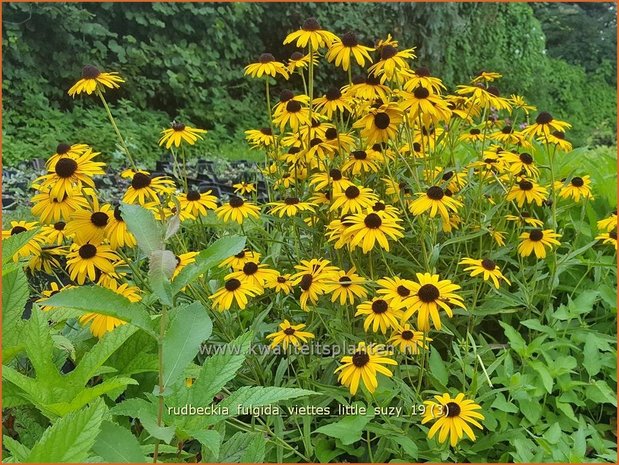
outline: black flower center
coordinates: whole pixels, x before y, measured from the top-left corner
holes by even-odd
[[[504,134],[511,134],[513,133],[513,129],[512,126],[506,125],[508,126],[503,127],[501,131]]]
[[[289,336],[293,335],[295,333],[295,329],[290,327],[288,327],[283,331],[284,333],[285,334]]]
[[[109,217],[106,213],[102,212],[96,212],[92,214],[90,219],[91,223],[100,228],[105,227],[108,223]]]
[[[172,121],[171,127],[174,131],[179,132],[184,131],[186,127],[185,124],[178,122],[174,121],[173,123]]]
[[[352,362],[354,366],[358,368],[362,368],[363,367],[369,363],[370,359],[369,355],[365,352],[355,352],[352,357]]]
[[[532,241],[537,241],[535,242],[542,240],[544,235],[542,230],[538,229],[536,229],[529,232],[529,239]]]
[[[522,153],[519,156],[520,161],[525,164],[529,164],[533,163],[533,157],[528,153]]]
[[[336,87],[331,87],[326,93],[326,99],[330,101],[338,100],[342,95],[340,90]]]
[[[115,207],[114,212],[114,217],[117,221],[122,222],[124,221],[121,214],[120,205],[119,205]]]
[[[57,222],[53,225],[55,230],[59,231],[63,231],[67,223],[60,221],[58,222]]]
[[[292,61],[296,61],[301,60],[304,56],[304,54],[298,51],[296,51],[292,53],[290,58]]]
[[[428,98],[430,94],[429,90],[424,87],[420,86],[418,86],[414,91],[413,93],[416,99],[424,99]]]
[[[81,246],[78,251],[79,255],[82,259],[89,259],[95,257],[97,253],[97,247],[94,245],[90,244],[86,244],[82,246]]]
[[[301,111],[302,106],[301,103],[295,100],[290,100],[286,105],[286,110],[290,113],[295,113]]]
[[[55,164],[55,171],[58,176],[62,178],[70,178],[76,171],[78,167],[77,162],[71,158],[62,158]]]
[[[446,181],[450,180],[454,175],[455,174],[454,171],[448,171],[444,173],[442,177],[443,180]]]
[[[396,289],[396,291],[400,297],[407,297],[410,295],[411,291],[406,287],[402,285],[399,285]]]
[[[403,339],[408,341],[413,339],[414,335],[414,334],[412,331],[408,330],[403,330],[401,334],[402,339]]]
[[[375,212],[379,211],[383,211],[386,209],[386,205],[383,203],[379,201],[375,203],[372,208]]]
[[[573,179],[572,177],[571,184],[575,187],[582,187],[584,184],[584,180],[580,177],[574,177]]]
[[[373,312],[377,314],[381,314],[386,312],[388,309],[388,305],[386,301],[381,299],[378,299],[373,302],[371,307]]]
[[[362,84],[366,83],[366,76],[361,75],[357,75],[353,77],[352,82],[354,85]]]
[[[28,230],[25,227],[21,226],[16,226],[11,229],[11,235],[14,235],[25,232]]]
[[[469,134],[474,135],[478,135],[482,132],[479,129],[475,128],[471,129],[470,128]]]
[[[317,138],[313,138],[310,142],[310,147],[313,147],[322,143],[323,142],[321,138],[315,137]]]
[[[231,197],[229,201],[229,205],[233,208],[239,208],[243,206],[244,204],[244,200],[239,197],[233,196],[235,197]]]
[[[355,34],[351,32],[346,32],[341,38],[341,40],[342,44],[346,47],[354,47],[358,45],[358,42]]]
[[[306,31],[314,31],[322,29],[318,21],[313,17],[306,19],[303,24],[302,29]]]
[[[532,189],[533,189],[533,185],[530,181],[524,180],[523,180],[519,182],[519,188],[524,191],[528,191]]]
[[[444,192],[442,188],[438,186],[433,186],[428,189],[426,193],[427,197],[433,200],[441,200],[444,196]]]
[[[609,232],[609,237],[615,240],[617,239],[617,231],[615,230],[613,230]]]
[[[450,402],[445,405],[446,409],[446,413],[445,413],[447,417],[454,417],[458,416],[461,412],[461,408],[460,407],[457,403],[453,402]]]
[[[537,116],[536,121],[536,123],[541,125],[543,124],[547,124],[553,121],[553,117],[550,113],[546,112],[542,112]]]
[[[328,140],[333,140],[337,138],[338,134],[337,135],[337,130],[334,128],[328,128],[325,132],[325,136],[327,139]]]
[[[83,67],[82,72],[82,77],[85,79],[94,79],[98,77],[101,73],[98,68],[92,65],[87,65]]]
[[[61,144],[58,144],[56,151],[57,154],[62,155],[68,152],[70,149],[71,148],[69,144],[63,143],[59,143]]]
[[[252,275],[256,273],[257,272],[259,268],[257,264],[253,262],[248,262],[244,265],[243,270],[244,274],[248,275]]]
[[[241,251],[241,252],[235,255],[235,257],[240,259],[244,258],[246,253],[245,251]]]
[[[413,148],[414,152],[420,152],[421,150],[421,144],[418,142],[414,142],[413,144]]]
[[[284,203],[287,205],[295,205],[299,203],[300,202],[299,198],[293,197],[289,197],[284,200]]]
[[[347,276],[343,276],[339,278],[339,282],[342,287],[349,287],[352,283],[351,278]]]
[[[280,94],[280,102],[286,102],[294,98],[294,94],[291,90],[285,89]]]
[[[151,177],[143,173],[137,172],[139,173],[135,173],[132,179],[131,186],[135,189],[140,189],[148,187],[151,183]]]
[[[418,296],[422,302],[427,303],[436,301],[440,297],[440,293],[438,288],[432,284],[426,284],[421,286],[418,292]]]
[[[309,289],[313,282],[313,276],[310,274],[306,274],[304,275],[303,275],[301,280],[300,282],[300,286],[303,291],[307,291]]]
[[[272,135],[272,131],[271,128],[265,127],[264,127],[260,129],[260,131],[263,135],[270,136]]]
[[[377,75],[373,74],[369,74],[366,79],[365,83],[372,86],[376,86],[380,85],[380,79]]]
[[[555,131],[551,134],[554,136],[559,139],[564,140],[565,138],[565,133],[560,131]]]
[[[415,70],[416,75],[420,77],[427,77],[431,75],[430,70],[426,67],[419,67],[419,68]]]
[[[282,276],[278,276],[276,280],[277,280],[278,283],[282,284],[287,282],[287,279],[286,278]]]
[[[381,58],[382,60],[386,60],[393,57],[397,54],[397,49],[394,47],[390,45],[386,45],[382,47],[381,52]]]
[[[355,186],[350,186],[345,190],[345,194],[348,199],[353,199],[357,198],[360,194],[360,189]]]
[[[270,53],[262,53],[259,58],[259,62],[263,64],[269,63],[275,61],[275,57]]]
[[[495,86],[490,86],[487,88],[487,92],[494,96],[499,97],[500,95],[499,89]]]
[[[482,267],[487,270],[489,271],[493,271],[496,267],[496,266],[495,262],[489,259],[486,258],[481,261],[481,263]]]
[[[377,229],[382,225],[382,221],[379,215],[375,213],[369,213],[364,220],[365,226],[371,229]]]
[[[378,112],[374,117],[374,122],[376,126],[377,127],[382,130],[386,129],[389,126],[390,122],[390,118],[388,114],[383,112]]]
[[[353,151],[352,153],[353,157],[357,160],[364,160],[367,158],[367,154],[365,151],[361,150],[357,151]]]
[[[232,278],[225,282],[225,289],[230,292],[232,292],[236,290],[241,286],[241,282],[237,279],[236,278]]]
[[[329,175],[334,181],[338,181],[342,179],[342,174],[340,170],[336,169],[331,169],[329,173]]]
[[[201,196],[200,192],[195,190],[191,190],[187,195],[187,200],[192,201],[196,201],[200,200]]]

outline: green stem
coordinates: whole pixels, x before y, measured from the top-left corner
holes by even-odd
[[[164,405],[164,396],[163,398],[164,389],[163,354],[163,341],[167,324],[167,308],[164,304],[162,307],[162,312],[160,320],[160,331],[158,341],[158,367],[159,391],[157,424],[160,428],[162,426]],[[155,446],[153,457],[153,463],[156,463],[158,458],[160,440],[157,439]]]
[[[120,132],[116,123],[109,107],[103,94],[100,90],[97,90],[97,94],[98,94],[102,102],[107,113],[109,119],[115,131],[120,143],[132,166],[134,170],[137,170],[137,167],[123,138]]]

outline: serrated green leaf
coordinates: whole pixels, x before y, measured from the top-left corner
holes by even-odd
[[[23,346],[20,335],[24,325],[22,318],[25,306],[29,297],[29,290],[27,278],[24,272],[21,268],[17,268],[12,271],[2,275],[2,350],[4,363],[7,363],[22,350]]]
[[[165,250],[154,250],[149,257],[149,268],[148,275],[150,284],[154,293],[163,305],[173,306],[173,300],[174,296],[170,280],[177,264],[175,255],[171,251]]]
[[[245,246],[246,238],[241,236],[227,236],[219,239],[212,244],[198,255],[195,262],[186,266],[172,282],[173,295],[177,293],[188,284],[196,280],[199,276],[204,274],[224,260],[242,251]]]
[[[183,380],[182,375],[187,366],[199,352],[201,344],[212,334],[212,323],[205,308],[198,301],[193,304],[176,309],[171,322],[165,334],[163,341],[163,390],[173,384]]]
[[[3,435],[3,439],[2,444],[4,448],[6,448],[13,458],[15,462],[25,462],[27,458],[30,454],[30,449],[24,445],[7,435]],[[3,462],[6,462],[6,457],[3,457]]]
[[[617,399],[615,394],[605,381],[599,380],[595,380],[589,388],[585,389],[586,395],[589,399],[595,402],[600,404],[605,403],[609,403],[616,407],[617,405]]]
[[[47,386],[58,384],[60,376],[52,357],[54,346],[46,316],[43,311],[34,308],[23,332],[23,341],[26,352],[35,371],[37,378]]]
[[[208,449],[212,455],[212,460],[217,461],[219,457],[222,438],[221,434],[214,430],[203,430],[199,431],[189,431],[188,434],[192,437],[199,441],[202,445]]]
[[[32,463],[50,463],[83,462],[88,458],[88,454],[95,442],[100,430],[103,418],[107,409],[103,401],[99,399],[90,406],[62,417],[46,430],[40,440],[32,449],[26,461]]]
[[[266,449],[266,441],[265,441],[262,433],[250,433],[250,437],[248,438],[247,447],[241,456],[240,463],[263,463],[264,461]]]
[[[83,313],[95,313],[114,317],[138,327],[146,332],[155,338],[157,337],[150,317],[144,306],[139,303],[132,303],[126,298],[109,289],[99,286],[81,286],[72,288],[65,289],[45,300],[42,304],[53,307],[65,307],[77,310]]]
[[[152,212],[139,205],[123,204],[120,208],[124,220],[130,232],[135,236],[139,248],[148,256],[153,252],[159,250],[164,250],[163,229],[161,224],[155,218]]]
[[[109,421],[103,421],[101,431],[93,447],[93,452],[100,456],[105,462],[112,463],[142,463],[146,462],[146,458],[140,449],[140,445],[137,439],[129,430]]]

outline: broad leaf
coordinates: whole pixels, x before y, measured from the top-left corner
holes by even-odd
[[[141,463],[146,462],[146,458],[140,449],[140,445],[137,439],[129,430],[109,421],[103,421],[101,431],[92,450],[106,462],[111,463]]]
[[[22,347],[20,335],[23,325],[22,315],[29,296],[29,289],[27,279],[24,272],[21,268],[17,268],[12,271],[2,276],[2,349],[4,362],[6,363],[20,351]]]
[[[163,229],[161,224],[155,218],[152,212],[139,205],[123,204],[121,206],[122,216],[129,230],[136,238],[139,247],[147,256],[153,252],[159,250],[164,250]]]
[[[363,430],[374,416],[372,409],[368,409],[368,414],[364,415],[356,415],[346,416],[339,420],[318,428],[313,432],[320,433],[339,439],[345,445],[349,445],[361,439]],[[364,404],[358,403],[362,406]]]
[[[174,295],[172,291],[170,280],[177,264],[175,255],[171,251],[165,250],[156,250],[151,253],[149,259],[149,270],[148,274],[150,284],[154,293],[164,305],[173,306],[173,299]]]

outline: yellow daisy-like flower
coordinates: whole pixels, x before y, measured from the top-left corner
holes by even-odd
[[[402,107],[409,111],[409,118],[414,121],[419,117],[429,118],[435,125],[442,121],[446,121],[450,119],[451,115],[447,102],[438,95],[433,93],[429,88],[420,85],[410,93],[402,92],[398,93],[403,98]]]
[[[397,330],[394,331],[388,342],[395,347],[399,349],[402,353],[415,355],[419,353],[421,349],[427,350],[432,339],[428,337],[426,333],[414,330],[410,324],[404,324],[403,326],[399,326]]]
[[[431,401],[425,401],[425,413],[422,419],[423,424],[436,420],[428,432],[428,438],[432,439],[439,431],[438,440],[441,443],[445,443],[449,435],[450,446],[455,447],[457,444],[465,435],[474,442],[476,438],[475,435],[469,424],[476,426],[478,428],[483,429],[483,426],[477,421],[486,419],[478,410],[482,408],[472,400],[466,399],[463,393],[458,393],[454,399],[446,392],[446,394],[433,396],[437,402]]]
[[[224,286],[209,297],[213,302],[213,309],[221,311],[229,310],[235,301],[240,309],[245,309],[248,303],[248,297],[253,297],[263,293],[263,289],[254,285],[252,282],[248,281],[243,282],[235,278],[230,278],[224,284]]]
[[[240,224],[242,224],[247,217],[259,218],[260,214],[260,208],[257,206],[239,197],[231,197],[228,202],[215,210],[216,215],[225,222],[234,221]]]
[[[272,146],[275,142],[275,138],[272,131],[270,127],[264,127],[258,130],[254,129],[245,131],[247,141],[248,141],[253,148],[263,148]]]
[[[105,174],[103,168],[105,164],[101,162],[96,162],[92,159],[100,153],[88,149],[77,158],[69,157],[60,157],[57,162],[50,164],[49,169],[50,173],[37,178],[37,182],[41,182],[39,190],[45,191],[49,190],[51,197],[61,201],[67,196],[75,195],[76,190],[82,189],[83,184],[94,188],[94,182],[92,178],[94,175]]]
[[[310,61],[310,54],[305,54],[298,51],[294,51],[291,55],[288,61],[287,69],[291,73],[298,71],[300,74],[303,69],[308,68]],[[318,62],[317,53],[312,53],[312,57],[311,59],[313,66],[317,66],[319,64]]]
[[[367,297],[367,292],[364,286],[366,280],[362,277],[356,274],[356,268],[353,267],[347,272],[341,269],[333,274],[334,282],[327,285],[326,293],[331,293],[331,301],[335,302],[339,300],[340,305],[344,305],[348,302],[353,305],[356,297],[363,299]]]
[[[597,222],[597,228],[602,231],[613,231],[617,229],[618,223],[616,211],[609,216]]]
[[[139,171],[134,173],[129,187],[123,197],[123,202],[132,204],[137,203],[143,205],[150,201],[159,201],[158,194],[172,194],[176,189],[175,183],[171,179],[164,177],[156,177],[152,178],[148,172],[143,171]]]
[[[97,271],[109,274],[114,274],[114,263],[120,259],[108,245],[98,245],[86,243],[82,245],[73,244],[67,258],[67,266],[70,274],[70,278],[80,284],[84,284],[87,276],[93,283],[97,278]]]
[[[378,198],[371,189],[361,186],[357,186],[353,184],[347,187],[343,192],[337,193],[333,192],[333,202],[330,208],[331,211],[341,209],[341,214],[352,213],[358,213],[370,209],[378,200]]]
[[[469,142],[478,142],[483,141],[486,136],[482,133],[480,129],[476,128],[472,128],[466,133],[464,133],[459,136],[459,140]]]
[[[36,234],[33,238],[29,240],[26,244],[17,251],[12,258],[16,263],[21,257],[28,257],[32,255],[40,255],[41,251],[41,245],[44,241],[44,239],[40,234]],[[37,222],[15,221],[11,221],[10,225],[10,229],[2,231],[2,240],[6,239],[14,235],[29,231],[39,226]]]
[[[272,339],[270,346],[270,348],[274,348],[281,344],[285,352],[287,350],[289,345],[293,345],[298,348],[301,344],[301,342],[306,343],[310,339],[315,337],[313,333],[301,331],[307,326],[304,324],[293,325],[286,319],[281,323],[279,325],[280,331],[275,332],[266,336],[267,339]]]
[[[289,197],[280,202],[272,202],[268,204],[273,206],[268,213],[279,216],[280,218],[294,216],[300,212],[309,212],[314,213],[316,205],[308,202],[304,202],[296,197]]]
[[[447,195],[445,191],[440,186],[432,186],[424,193],[416,193],[419,197],[410,203],[409,209],[415,216],[429,211],[430,216],[434,217],[438,214],[440,215],[444,222],[449,222],[449,211],[457,213],[458,207],[463,207],[462,203]]]
[[[310,124],[310,114],[309,109],[303,100],[306,100],[309,104],[309,97],[302,99],[298,96],[280,102],[274,109],[273,125],[279,125],[280,131],[284,131],[288,124],[293,132],[298,132],[300,127]]]
[[[396,361],[387,356],[392,354],[385,350],[383,345],[367,345],[363,342],[360,342],[352,356],[344,356],[341,360],[341,365],[335,370],[335,374],[339,372],[338,381],[343,385],[349,388],[351,394],[355,396],[361,382],[370,393],[374,393],[378,386],[378,381],[377,374],[379,373],[392,378],[392,372],[383,365],[397,365]]]
[[[535,252],[536,258],[545,258],[547,253],[546,251],[546,247],[550,248],[554,245],[560,245],[560,242],[556,239],[562,236],[551,230],[534,229],[528,232],[523,232],[518,238],[522,241],[518,246],[518,251],[521,256],[526,257]]]
[[[586,199],[593,200],[594,198],[591,191],[591,183],[590,176],[587,175],[582,177],[576,176],[571,178],[568,184],[564,184],[558,181],[555,185],[555,190],[559,189],[559,196],[566,199],[571,197],[575,202],[579,202],[582,199]]]
[[[435,275],[428,273],[415,273],[419,282],[413,282],[412,297],[410,301],[409,306],[404,313],[403,320],[406,321],[417,312],[417,326],[419,330],[426,332],[430,330],[430,322],[439,331],[442,326],[439,310],[443,309],[451,319],[453,315],[451,306],[465,307],[461,297],[453,292],[461,288],[449,280],[440,280],[439,275]]]
[[[395,138],[399,125],[402,121],[402,111],[395,105],[389,104],[376,108],[372,108],[367,115],[362,118],[358,121],[354,123],[353,128],[360,128],[362,137],[366,138],[369,145],[376,143],[386,142]]]
[[[56,151],[46,162],[46,167],[49,169],[50,166],[55,164],[60,158],[64,157],[68,157],[77,158],[91,147],[86,144],[76,144],[70,145],[65,143],[61,143],[57,145]]]
[[[42,227],[41,232],[41,237],[45,238],[45,242],[50,245],[55,245],[59,246],[63,244],[66,238],[65,228],[67,223],[60,221],[51,225],[47,225]]]
[[[281,274],[277,273],[277,274],[269,277],[264,286],[268,289],[272,289],[276,292],[280,292],[286,295],[291,294],[293,287],[290,274]]]
[[[617,249],[617,231],[615,230],[611,230],[611,231],[597,235],[594,239],[603,241],[603,244],[607,244],[615,246],[614,247],[616,251]]]
[[[462,265],[469,265],[463,270],[470,271],[470,276],[475,276],[481,274],[483,274],[484,281],[491,279],[497,289],[500,287],[499,280],[504,280],[509,286],[511,283],[502,273],[494,261],[487,258],[482,259],[464,258],[458,263]]]
[[[293,32],[287,35],[283,43],[284,45],[295,42],[296,47],[300,48],[304,48],[309,45],[312,51],[316,51],[321,47],[329,46],[339,38],[336,35],[328,31],[322,29],[318,21],[314,17],[306,19],[301,29]]]
[[[120,88],[119,83],[125,82],[118,74],[117,72],[102,72],[96,67],[92,65],[85,65],[82,70],[82,79],[79,80],[69,89],[68,94],[73,97],[85,92],[89,95],[96,91],[103,91],[106,87],[111,89]]]
[[[524,111],[526,115],[528,115],[530,110],[531,111],[536,111],[537,109],[535,106],[527,104],[527,103],[522,96],[520,96],[512,94],[510,98],[511,103],[514,109],[520,109]]]
[[[535,123],[523,129],[522,133],[525,137],[548,136],[552,134],[552,132],[556,131],[564,133],[566,129],[571,128],[571,124],[554,118],[549,112],[541,112],[536,118]]]
[[[399,51],[395,46],[387,44],[378,48],[380,55],[380,60],[370,67],[368,71],[370,73],[380,77],[382,83],[392,80],[398,71],[408,69],[409,66],[406,60],[415,58],[414,52],[414,48],[407,49]]]
[[[386,334],[388,329],[396,329],[399,325],[399,321],[403,315],[402,311],[394,308],[385,300],[376,296],[372,301],[366,301],[357,306],[357,311],[354,316],[365,315],[366,317],[364,323],[364,331],[368,332],[371,326],[374,333],[380,329],[382,334]]]
[[[259,264],[255,262],[249,261],[239,270],[231,273],[225,276],[225,280],[237,279],[243,283],[249,281],[253,288],[257,288],[262,290],[266,282],[271,281],[274,277],[278,275],[278,271],[268,268],[267,264]]]
[[[73,213],[70,221],[66,224],[65,233],[68,236],[74,236],[75,244],[82,245],[88,243],[99,244],[103,241],[110,218],[113,214],[111,205],[106,204],[100,207],[95,204],[94,210],[79,210]]]
[[[525,152],[518,154],[507,152],[502,152],[501,155],[502,160],[508,163],[510,172],[514,175],[519,176],[528,176],[536,178],[539,176],[539,169],[535,166],[533,158],[530,153]]]
[[[493,107],[497,110],[511,110],[511,100],[501,97],[498,88],[494,86],[489,86],[483,83],[476,83],[472,85],[459,85],[456,91],[457,95],[468,95],[471,103],[482,108],[488,108]]]
[[[390,88],[382,83],[379,77],[372,74],[367,75],[360,75],[353,78],[351,85],[345,86],[343,88],[344,95],[368,101],[372,101],[379,99],[384,102],[389,100],[389,96],[391,92]]]
[[[325,172],[314,174],[310,180],[310,184],[315,191],[322,191],[327,189],[336,194],[340,194],[347,188],[352,185],[351,181],[343,175],[341,170],[334,168],[327,173]]]
[[[509,192],[507,193],[506,200],[509,201],[515,200],[519,208],[523,206],[525,202],[529,204],[534,202],[537,206],[541,206],[543,202],[547,197],[548,193],[547,189],[531,181],[522,178],[517,184],[513,185]]]
[[[351,250],[360,245],[364,255],[374,248],[376,241],[385,251],[390,251],[389,239],[396,241],[404,236],[403,232],[404,228],[398,224],[402,219],[394,217],[382,211],[372,212],[367,214],[363,213],[354,214],[348,219],[349,225],[345,233],[350,243]]]
[[[107,225],[104,232],[105,236],[109,242],[112,249],[115,250],[122,247],[134,247],[137,245],[137,241],[134,235],[129,231],[120,211],[120,205],[117,205],[114,209],[113,214],[109,217]]]
[[[354,58],[358,65],[363,68],[365,66],[366,60],[370,63],[372,63],[372,59],[368,52],[374,51],[374,49],[359,44],[356,36],[353,32],[348,32],[334,40],[325,56],[329,62],[334,62],[335,66],[340,67],[345,71],[349,71],[352,60],[351,58]]]
[[[217,197],[213,196],[211,190],[201,193],[196,190],[190,190],[187,194],[183,193],[178,196],[179,203],[182,211],[187,214],[195,218],[206,215],[208,210],[215,210],[217,207]]]
[[[89,206],[87,199],[81,193],[80,188],[74,188],[69,195],[66,191],[61,200],[51,193],[51,187],[34,195],[31,199],[33,205],[31,209],[32,214],[38,217],[42,224],[46,224],[55,223],[61,221],[68,221],[74,212],[81,209],[87,209]]]
[[[414,294],[415,284],[413,281],[396,277],[391,278],[385,277],[376,281],[376,283],[379,287],[377,294],[390,303],[391,306],[398,309],[402,309],[408,307],[412,300]]]
[[[49,275],[53,275],[55,270],[60,270],[61,266],[59,258],[66,255],[66,249],[62,247],[54,245],[55,246],[45,246],[34,253],[28,262],[27,267],[32,272],[38,271],[43,272]]]
[[[173,144],[176,148],[180,147],[181,143],[185,142],[190,145],[194,145],[199,140],[203,139],[202,134],[206,134],[207,130],[190,127],[180,122],[172,121],[170,129],[165,129],[161,131],[162,136],[159,141],[159,145],[161,146],[165,144],[166,149],[170,149]]]
[[[241,270],[247,262],[253,262],[257,263],[261,257],[260,253],[246,249],[239,253],[228,258],[219,264],[219,267],[222,268],[229,267],[236,271]]]
[[[319,297],[329,290],[327,283],[334,281],[337,268],[329,264],[329,260],[310,259],[312,260],[302,260],[300,265],[295,265],[295,269],[299,271],[290,277],[293,285],[301,287],[300,305],[303,310],[308,311],[308,301],[313,305],[317,303]]]
[[[378,152],[374,151],[356,150],[351,152],[349,159],[343,166],[342,171],[349,172],[354,176],[363,173],[374,173],[379,171],[379,166],[383,159]]]
[[[242,181],[233,185],[234,191],[235,193],[243,195],[244,194],[249,194],[253,192],[257,192],[257,190],[255,184]]]
[[[263,76],[270,76],[274,78],[279,74],[288,80],[289,76],[288,69],[283,63],[276,61],[274,56],[269,53],[264,53],[259,56],[258,62],[247,65],[244,70],[245,75],[248,75],[255,78],[260,78]]]
[[[447,88],[445,86],[439,78],[431,76],[430,70],[425,67],[420,67],[413,71],[413,70],[408,71],[407,76],[407,81],[403,84],[403,89],[408,92],[412,92],[419,87],[430,88],[434,94],[439,94]]]
[[[543,225],[543,221],[533,217],[527,212],[520,212],[518,216],[512,215],[506,215],[505,218],[509,221],[517,222],[521,225],[524,226],[528,225],[533,226],[540,229]]]
[[[172,280],[177,277],[180,272],[188,265],[194,263],[199,252],[194,252],[190,251],[183,254],[175,255],[176,263],[175,269],[172,275]]]
[[[342,113],[345,111],[351,111],[351,102],[349,97],[343,95],[340,89],[336,87],[333,87],[328,90],[324,96],[313,100],[314,109],[328,118],[331,119],[336,112]]]
[[[102,337],[107,333],[122,325],[126,324],[126,322],[117,318],[110,316],[94,313],[87,313],[79,318],[79,322],[85,326],[90,324],[90,330],[93,335],[98,338]],[[115,281],[111,281],[109,286],[105,286],[112,290],[116,293],[126,298],[131,302],[137,302],[141,301],[140,290],[138,287],[127,284],[118,285]]]
[[[570,152],[573,147],[569,141],[565,139],[565,133],[561,131],[554,131],[549,135],[545,135],[537,139],[539,143],[549,143],[554,145],[562,151],[566,152]]]

